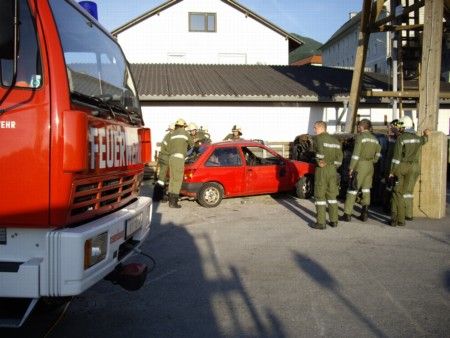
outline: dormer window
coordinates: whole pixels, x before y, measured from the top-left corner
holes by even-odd
[[[216,13],[189,13],[189,31],[192,32],[216,32]]]

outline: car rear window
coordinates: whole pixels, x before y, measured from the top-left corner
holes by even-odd
[[[208,147],[207,145],[203,145],[197,148],[198,147],[195,147],[191,148],[188,152],[185,161],[186,164],[192,164],[196,162],[206,150]]]

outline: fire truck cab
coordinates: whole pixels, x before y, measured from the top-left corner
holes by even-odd
[[[151,198],[138,196],[145,163],[150,161],[150,129],[145,129],[136,89],[129,66],[116,40],[91,16],[72,0],[1,0],[0,5],[0,326],[21,326],[40,297],[61,297],[77,295],[112,273],[120,276],[119,266],[143,243],[149,232],[152,210]],[[137,283],[126,284],[132,288],[141,287],[146,272],[144,268],[137,276]],[[12,302],[25,304],[11,314]]]

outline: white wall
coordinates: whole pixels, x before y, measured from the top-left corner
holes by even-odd
[[[146,126],[150,127],[152,132],[152,149],[156,149],[156,143],[161,142],[168,125],[174,122],[179,118],[185,119],[187,123],[194,122],[199,126],[206,127],[209,131],[213,142],[221,141],[230,132],[233,125],[238,124],[242,129],[244,139],[260,139],[268,141],[292,141],[297,135],[305,133],[312,132],[312,125],[315,121],[323,118],[323,109],[312,109],[308,107],[206,107],[181,106],[177,107],[159,106],[142,106]]]
[[[284,65],[288,65],[288,40],[279,34],[241,12],[219,0],[185,0],[168,8],[119,34],[118,39],[130,63],[203,63],[207,64],[228,63],[234,63]],[[201,12],[216,13],[217,32],[189,32],[188,12]]]
[[[296,136],[305,133],[313,134],[313,123],[318,120],[325,120],[328,124],[329,133],[341,132],[341,128],[336,128],[336,117],[343,112],[344,108],[322,107],[317,105],[310,107],[267,107],[213,106],[143,106],[142,109],[146,126],[152,129],[152,149],[157,150],[156,143],[161,142],[166,132],[168,125],[174,122],[179,118],[185,119],[187,123],[193,122],[208,129],[213,142],[221,141],[230,131],[233,125],[238,124],[242,129],[244,139],[261,139],[267,141],[293,141]],[[361,108],[357,111],[361,118],[367,118],[376,123],[383,123],[386,119],[389,123],[392,119],[392,108]],[[450,109],[440,109],[439,114],[439,125],[438,130],[443,132],[449,136]],[[405,115],[411,116],[417,127],[417,118],[415,110],[405,109]],[[344,126],[346,119],[346,113],[341,121]]]

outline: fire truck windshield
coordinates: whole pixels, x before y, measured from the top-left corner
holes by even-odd
[[[81,97],[88,97],[97,98],[104,102],[121,108],[136,118],[142,120],[141,112],[138,97],[128,64],[120,48],[114,39],[90,17],[70,1],[50,0],[50,4],[54,15],[63,49],[72,99],[79,101]]]

